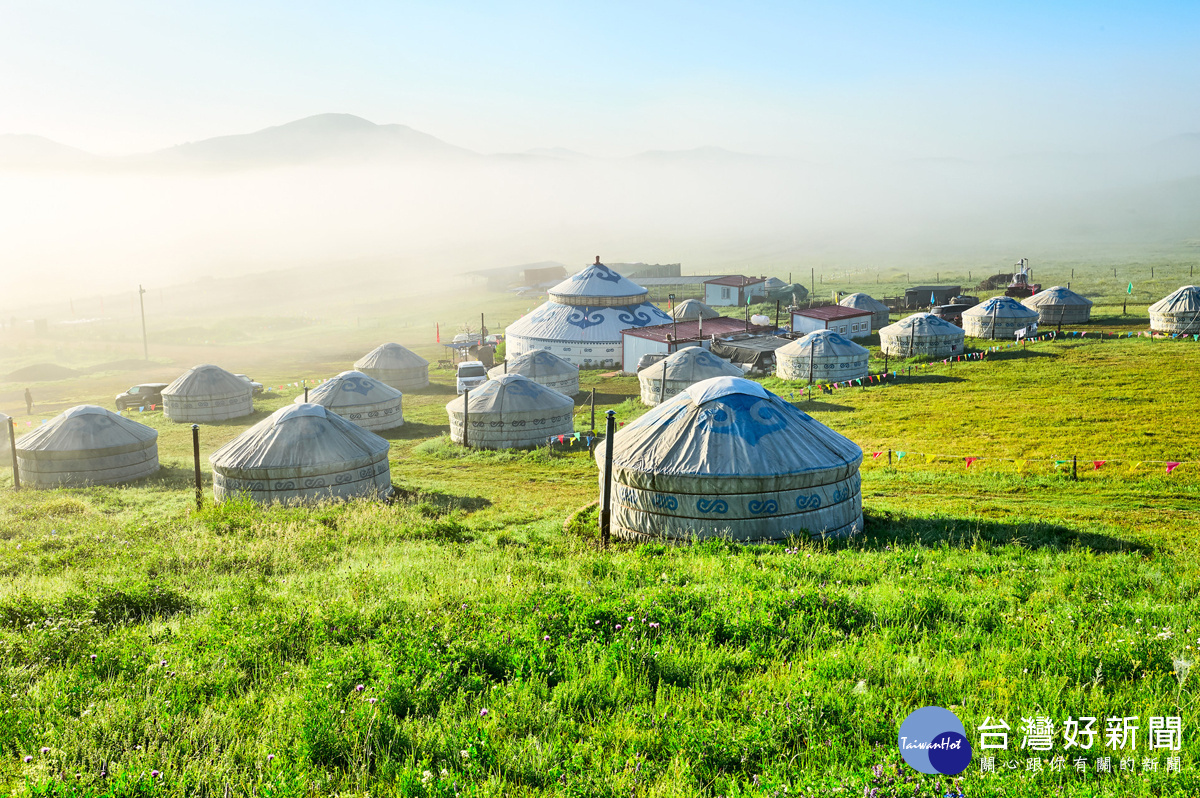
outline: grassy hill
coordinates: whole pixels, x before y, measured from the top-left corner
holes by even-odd
[[[150,411],[135,416],[159,430],[163,472],[128,487],[14,493],[0,470],[0,714],[0,779],[9,790],[41,795],[945,795],[1194,795],[1200,790],[1191,671],[1200,637],[1195,605],[1200,588],[1200,426],[1192,393],[1200,346],[1192,341],[1067,339],[993,354],[987,361],[925,367],[888,385],[839,390],[799,406],[862,446],[866,534],[844,542],[742,547],[718,540],[689,546],[597,546],[594,513],[576,511],[597,497],[596,466],[580,446],[512,453],[467,452],[447,443],[445,404],[453,395],[451,372],[434,370],[431,389],[405,394],[406,427],[389,434],[397,503],[263,509],[240,501],[194,510],[189,429]],[[384,336],[437,355],[424,329],[437,311],[412,309],[405,329],[388,319],[251,332],[247,339],[179,345],[165,371],[224,356],[260,366],[253,375],[273,388],[250,417],[201,429],[207,492],[207,454],[302,391],[285,384],[336,372]],[[909,712],[933,703],[956,711],[977,747],[979,725],[1002,717],[1011,727],[1008,751],[979,751],[961,780],[928,778],[897,764],[896,727]],[[1023,718],[1049,717],[1057,730],[1068,717],[1139,717],[1137,749],[1065,749],[1060,730],[1036,772],[1021,746]],[[60,405],[108,401],[121,375],[101,372],[35,387]],[[583,372],[582,385],[626,422],[640,413],[636,379]],[[1182,751],[1148,750],[1150,717],[1182,717]],[[1095,327],[1122,328],[1115,290]],[[48,354],[32,347],[2,361],[6,373]],[[516,299],[488,298],[489,313],[515,313]],[[125,356],[120,347],[95,339],[108,361]],[[770,378],[766,386],[788,399],[795,387]],[[981,773],[982,754],[994,756],[997,773]],[[1101,756],[1111,756],[1113,773],[1096,772]],[[1168,756],[1180,756],[1180,773],[1167,772]]]

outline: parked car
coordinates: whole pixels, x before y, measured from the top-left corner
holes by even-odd
[[[251,385],[252,389],[252,395],[256,396],[262,394],[264,390],[262,383],[254,381],[245,374],[236,374],[235,376],[245,381]]]
[[[462,361],[457,365],[456,380],[457,393],[461,394],[466,390],[476,388],[488,380],[487,369],[481,361]]]
[[[115,396],[115,406],[119,411],[134,408],[148,408],[152,405],[161,406],[163,401],[162,392],[169,383],[147,383],[133,386],[123,393]]]

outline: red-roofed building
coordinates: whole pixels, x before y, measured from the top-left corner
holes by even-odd
[[[672,323],[622,330],[622,361],[625,371],[634,372],[638,361],[642,355],[650,353],[670,354],[684,347],[700,345],[707,349],[714,335],[719,339],[749,332],[760,334],[769,332],[771,328],[748,325],[745,320],[722,316],[717,318],[680,321]]]
[[[749,277],[738,275],[732,275],[712,279],[704,281],[705,303],[711,306],[746,306],[751,296],[764,296],[766,293],[764,285],[766,277]]]
[[[872,311],[836,305],[803,309],[793,308],[791,312],[792,320],[792,333],[799,336],[818,330],[832,330],[853,339],[870,336],[871,329]]]

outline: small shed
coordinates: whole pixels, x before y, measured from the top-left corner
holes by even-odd
[[[705,303],[711,306],[746,306],[751,295],[764,296],[766,292],[762,285],[765,281],[765,277],[750,277],[739,275],[731,275],[711,279],[704,281]]]
[[[928,307],[953,303],[954,298],[962,293],[960,285],[922,285],[906,289],[905,296],[905,308]]]
[[[873,311],[839,305],[832,305],[809,308],[792,308],[791,313],[792,334],[805,334],[819,330],[831,330],[853,339],[871,336]]]
[[[807,382],[826,381],[835,382],[867,376],[869,372],[869,350],[833,330],[819,330],[810,333],[802,338],[776,350],[776,377],[787,380],[799,380]]]

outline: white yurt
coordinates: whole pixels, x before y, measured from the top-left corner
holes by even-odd
[[[881,352],[892,357],[908,357],[917,355],[943,358],[964,353],[964,329],[929,313],[923,311],[904,318],[879,330]]]
[[[321,405],[365,429],[378,431],[401,427],[404,423],[402,408],[402,392],[361,372],[351,370],[343,372],[309,391],[308,402]],[[301,405],[305,400],[303,396],[298,396],[294,402]]]
[[[648,291],[598,262],[549,289],[549,300],[506,328],[506,354],[514,358],[536,349],[546,349],[580,367],[620,367],[622,363],[622,330],[672,322],[672,318],[647,300]]]
[[[214,495],[218,501],[244,494],[261,504],[309,502],[328,499],[369,498],[386,498],[391,492],[388,441],[318,404],[303,403],[285,406],[248,429],[211,455]]]
[[[613,444],[612,533],[627,538],[686,538],[728,535],[739,541],[782,539],[795,535],[847,537],[863,529],[859,467],[862,460],[861,448],[756,383],[742,378],[717,377],[693,385],[616,432]],[[602,492],[606,442],[595,448]]]
[[[1170,333],[1193,334],[1200,333],[1200,286],[1183,286],[1149,307],[1150,326],[1153,331]]]
[[[817,330],[776,350],[776,376],[781,379],[814,382],[822,380],[836,382],[868,376],[870,351],[834,330]]]
[[[887,305],[864,293],[859,292],[851,294],[841,299],[838,304],[842,306],[872,312],[871,329],[877,331],[888,325],[890,321],[890,310]]]
[[[10,443],[10,430],[13,424],[12,418],[0,412],[0,468],[7,467],[11,467],[11,455],[12,451]]]
[[[534,447],[547,443],[550,436],[574,434],[574,401],[560,392],[546,387],[523,375],[509,374],[489,380],[478,388],[470,391],[468,447],[492,449]],[[447,404],[452,442],[462,444],[464,425],[464,396],[460,396]]]
[[[156,430],[101,407],[93,405],[80,405],[72,408],[15,441],[22,486],[48,488],[123,483],[151,476],[159,470]]]
[[[567,396],[573,396],[579,392],[579,368],[571,362],[545,350],[533,350],[490,369],[488,373],[489,378],[495,379],[506,374],[514,374],[521,375]]]
[[[382,382],[400,391],[423,388],[429,385],[428,369],[429,361],[397,343],[386,343],[373,350],[354,363],[354,369]]]
[[[679,350],[660,361],[642,370],[638,375],[641,393],[641,401],[648,406],[653,406],[674,396],[693,384],[714,377],[742,377],[744,373],[741,368],[699,346],[690,346]]]
[[[164,416],[179,423],[212,422],[242,417],[253,412],[252,387],[250,383],[215,365],[205,364],[193,367],[162,390]]]
[[[720,314],[714,309],[698,299],[687,299],[677,304],[669,314],[677,321],[718,318]]]
[[[1030,309],[1014,298],[1006,296],[997,296],[986,300],[979,304],[962,312],[963,329],[965,334],[977,338],[994,339],[1014,339],[1017,331],[1038,322],[1039,315],[1038,311]]]
[[[1093,302],[1086,298],[1062,286],[1055,286],[1036,293],[1021,301],[1022,305],[1038,313],[1038,322],[1044,325],[1077,324],[1089,321]]]

